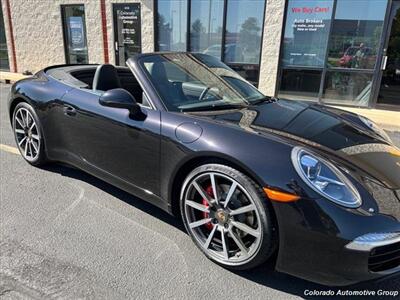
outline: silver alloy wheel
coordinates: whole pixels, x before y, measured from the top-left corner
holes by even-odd
[[[214,259],[222,264],[234,266],[242,265],[250,261],[257,253],[260,247],[263,235],[260,219],[254,200],[245,189],[242,185],[232,178],[220,173],[214,172],[207,172],[199,175],[190,181],[186,189],[184,197],[184,214],[190,231],[192,235],[205,252]]]
[[[19,150],[26,160],[30,161],[34,161],[39,156],[40,150],[40,133],[38,129],[37,125],[32,115],[27,108],[21,107],[16,112],[14,116],[14,129],[15,135]]]

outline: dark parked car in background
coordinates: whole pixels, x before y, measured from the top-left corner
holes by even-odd
[[[397,273],[400,269],[400,152],[381,129],[367,119],[345,111],[313,104],[267,97],[214,57],[203,54],[173,53],[140,54],[127,60],[128,67],[115,67],[111,65],[65,65],[48,67],[28,79],[22,80],[13,85],[9,102],[9,114],[18,147],[25,160],[36,167],[49,162],[67,163],[98,177],[171,213],[181,217],[190,236],[201,251],[211,260],[229,269],[238,270],[250,269],[270,259],[279,271],[328,285],[345,285]]]

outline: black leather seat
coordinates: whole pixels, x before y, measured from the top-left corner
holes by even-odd
[[[102,64],[104,65],[99,65],[96,70],[93,80],[93,90],[98,90],[105,91],[116,88],[121,88],[121,85],[116,68],[113,65],[109,64]]]

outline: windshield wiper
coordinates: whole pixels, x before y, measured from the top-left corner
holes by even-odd
[[[227,109],[240,109],[248,107],[246,106],[248,105],[238,104],[224,104],[220,105],[215,105],[203,106],[193,107],[183,108],[179,110],[182,112],[187,112],[206,111],[222,110]]]
[[[278,99],[274,97],[266,96],[264,97],[263,97],[259,99],[252,101],[248,101],[252,104],[250,105],[255,105],[266,102],[271,103],[276,102]]]

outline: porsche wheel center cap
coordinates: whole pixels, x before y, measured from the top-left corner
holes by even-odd
[[[218,210],[216,213],[216,217],[220,223],[224,223],[228,220],[228,216],[224,210]]]

